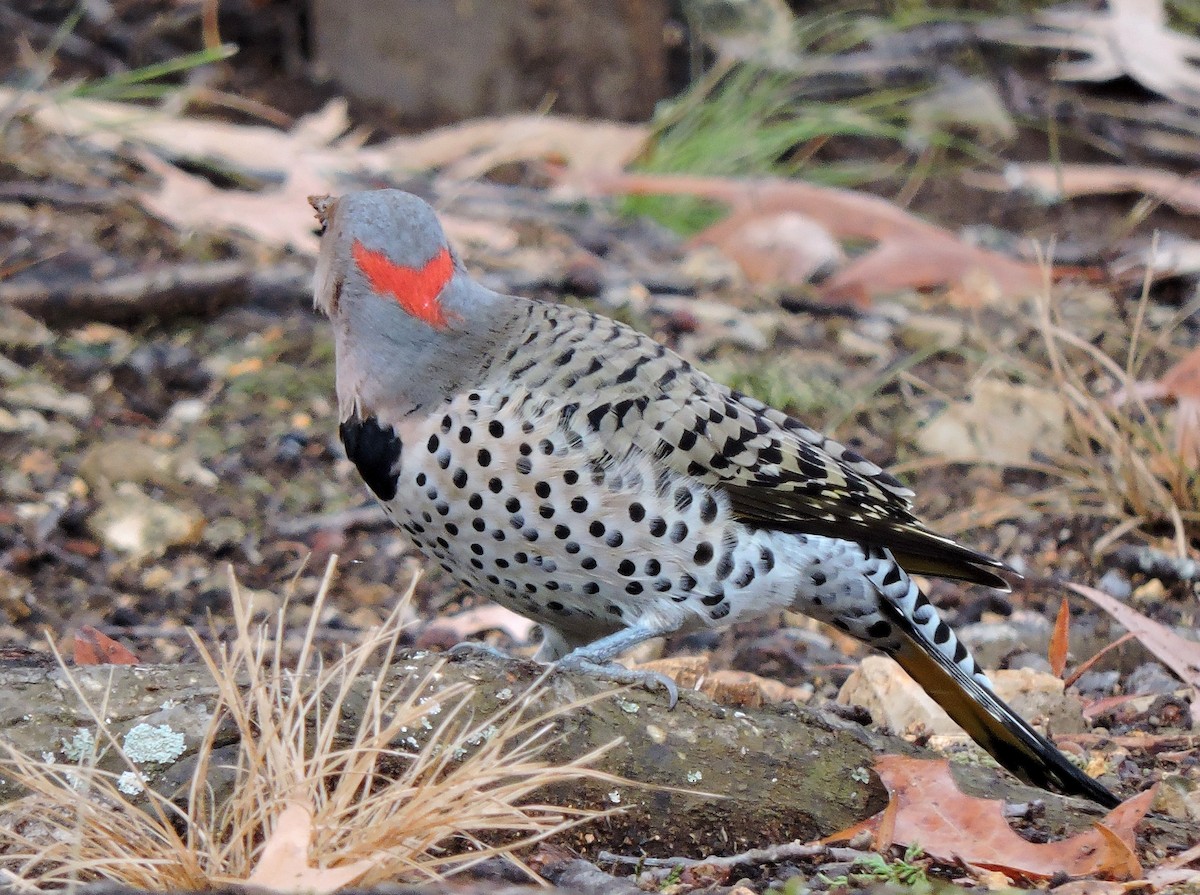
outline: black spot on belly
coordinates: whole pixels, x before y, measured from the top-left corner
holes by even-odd
[[[400,459],[403,445],[392,429],[380,426],[375,418],[362,419],[352,417],[339,425],[339,434],[345,448],[347,456],[355,465],[366,484],[381,500],[390,501],[396,496],[398,476],[394,471]]]

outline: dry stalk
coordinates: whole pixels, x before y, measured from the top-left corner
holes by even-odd
[[[335,570],[331,559],[315,601],[297,661],[285,663],[282,653],[286,604],[271,621],[256,626],[252,609],[231,577],[236,637],[214,653],[192,635],[220,694],[185,793],[130,792],[142,773],[105,722],[104,707],[92,708],[67,668],[66,676],[95,724],[95,749],[74,764],[53,763],[6,747],[0,766],[31,791],[20,810],[0,824],[0,871],[37,887],[57,887],[98,877],[152,890],[196,890],[245,880],[253,873],[285,809],[300,804],[313,819],[306,863],[313,868],[363,866],[354,882],[367,886],[394,879],[436,879],[498,854],[519,862],[514,851],[597,816],[596,812],[530,801],[545,786],[591,780],[625,783],[590,768],[603,749],[554,767],[540,757],[553,740],[555,719],[574,706],[551,712],[539,710],[540,681],[487,717],[475,717],[468,707],[469,688],[442,684],[437,666],[419,680],[391,685],[374,671],[392,663],[411,586],[382,626],[327,665],[316,652],[314,637]],[[241,739],[231,767],[217,767],[216,732],[232,723]],[[96,761],[103,752],[116,753],[129,770],[125,774],[99,769]],[[219,797],[209,782],[217,770],[233,777],[230,796]]]

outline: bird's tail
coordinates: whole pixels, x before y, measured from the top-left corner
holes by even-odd
[[[981,746],[1009,771],[1030,784],[1072,795],[1083,796],[1109,809],[1121,802],[1115,795],[1072,763],[1050,741],[1035,730],[1006,704],[983,682],[970,674],[945,651],[930,641],[903,611],[886,599],[881,599],[879,609],[891,624],[900,645],[887,650],[907,673]]]

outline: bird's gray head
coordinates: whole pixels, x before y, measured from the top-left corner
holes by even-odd
[[[461,267],[431,206],[415,196],[394,189],[310,198],[322,229],[321,247],[315,274],[314,306],[328,316],[334,328],[339,401],[343,418],[353,413],[403,415],[439,402],[472,381],[486,363],[503,323],[502,298],[473,281]]]

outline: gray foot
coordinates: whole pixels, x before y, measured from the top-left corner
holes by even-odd
[[[601,663],[594,661],[580,650],[567,655],[558,661],[555,667],[559,669],[577,671],[600,680],[609,681],[620,684],[640,687],[651,692],[659,690],[665,691],[668,697],[668,708],[673,710],[678,700],[678,687],[671,678],[659,672],[631,670],[613,662]]]

